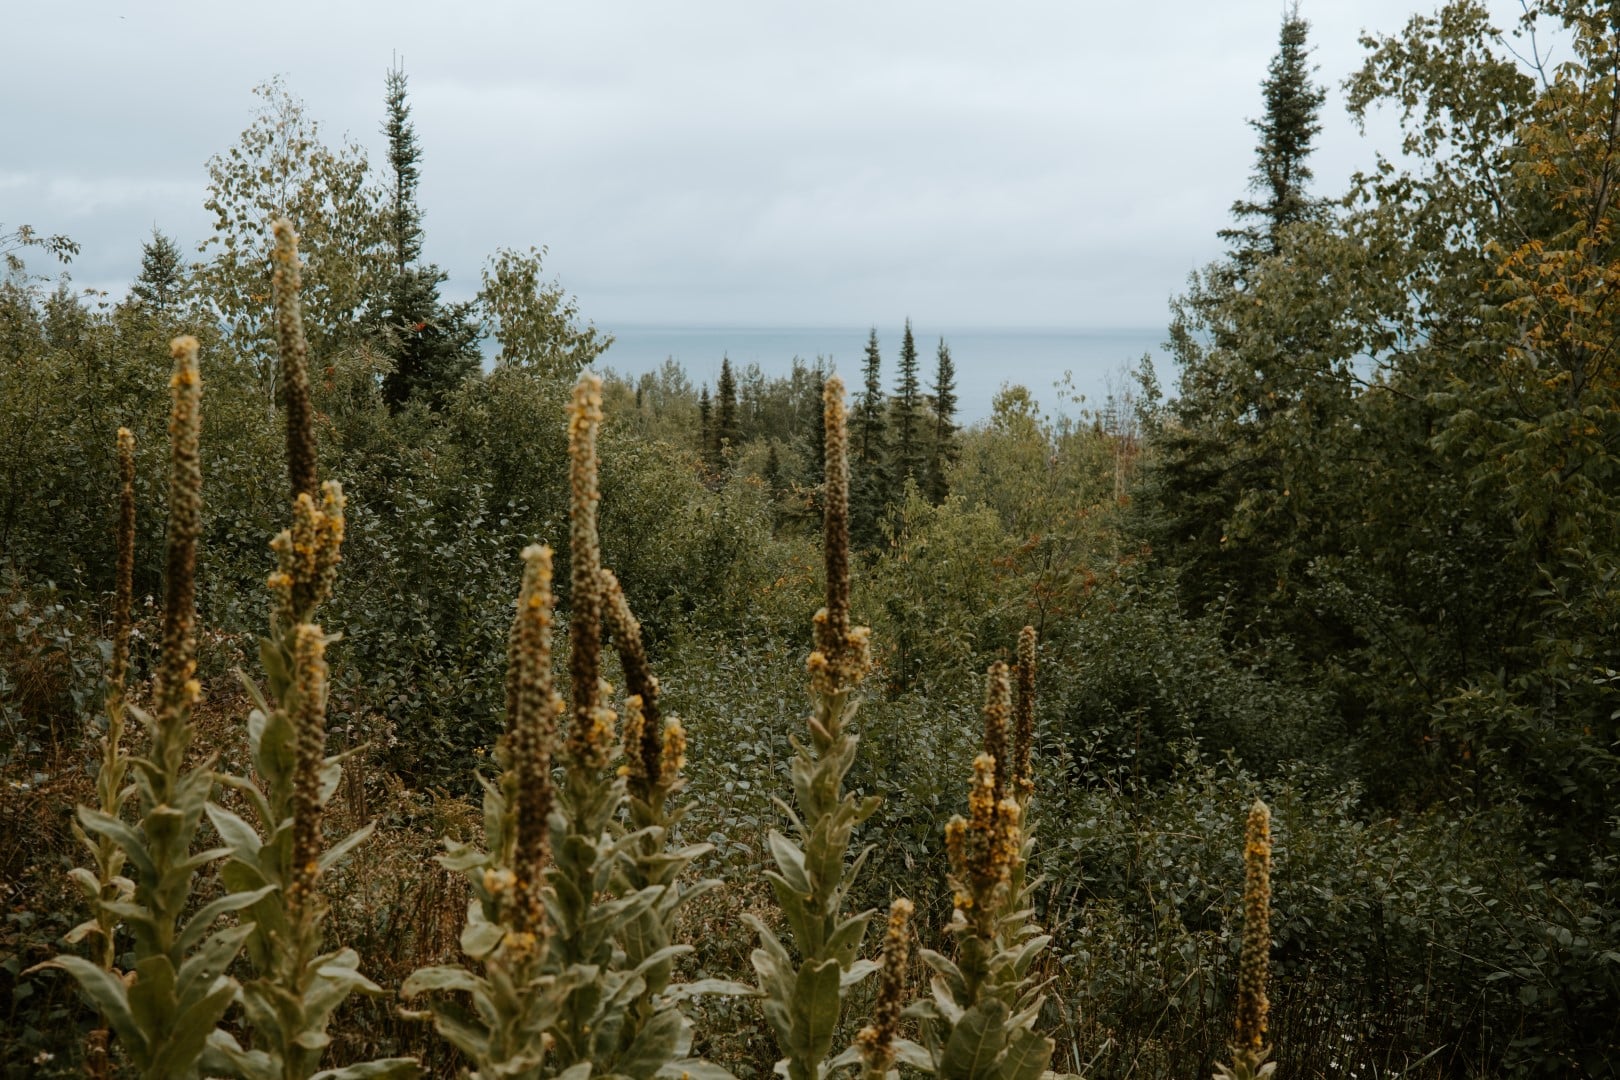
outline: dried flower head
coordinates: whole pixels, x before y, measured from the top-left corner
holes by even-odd
[[[626,777],[628,787],[634,792],[648,792],[651,787],[642,756],[642,743],[646,726],[641,696],[632,694],[625,699],[623,721],[621,727],[621,751],[624,761],[618,768],[619,775]]]
[[[1013,789],[1020,802],[1027,802],[1033,791],[1032,768],[1032,751],[1034,728],[1037,635],[1034,627],[1026,625],[1019,635],[1017,650],[1017,683],[1013,725],[1012,778]]]
[[[969,814],[967,818],[954,817],[946,827],[947,850],[951,863],[956,908],[986,926],[1000,904],[1011,868],[1019,853],[1018,805],[1014,799],[997,799],[995,793],[994,758],[981,752],[974,761],[974,772],[969,794]]]
[[[175,365],[171,384],[169,511],[164,612],[160,662],[153,688],[159,723],[177,734],[200,692],[195,678],[195,576],[196,548],[201,524],[200,404],[201,382],[198,366],[198,343],[195,337],[181,336],[170,342]],[[183,752],[183,746],[165,746],[164,753]]]
[[[1008,730],[1011,711],[1011,694],[1007,664],[998,660],[989,667],[983,716],[982,750],[993,760],[993,798],[998,804],[1008,791]]]
[[[310,495],[301,492],[294,501],[292,525],[272,539],[271,548],[277,554],[278,569],[266,580],[272,596],[272,612],[282,626],[311,621],[317,608],[329,598],[335,586],[345,528],[345,501],[341,486],[337,481],[327,481],[322,487],[322,500],[319,509]]]
[[[322,845],[321,830],[322,811],[321,774],[325,761],[327,676],[325,653],[327,641],[319,626],[306,623],[297,625],[293,637],[293,655],[295,675],[294,699],[290,713],[294,734],[295,755],[292,796],[293,834],[291,880],[287,889],[288,907],[300,915],[307,914],[314,899]]]
[[[905,980],[910,944],[909,920],[913,912],[913,904],[903,897],[892,901],[885,937],[878,986],[870,1023],[856,1035],[856,1045],[865,1065],[867,1076],[885,1075],[895,1062],[894,1042],[905,1001]]]
[[[513,862],[518,894],[513,909],[518,930],[539,931],[545,914],[542,902],[543,870],[549,855],[549,818],[553,801],[551,758],[562,704],[554,688],[551,655],[553,616],[551,548],[533,544],[523,551],[524,570],[511,637],[511,668],[509,672],[508,765],[516,782],[510,788],[516,798],[516,839]]]
[[[570,600],[570,683],[572,722],[567,743],[572,760],[582,762],[593,757],[592,741],[599,718],[595,715],[600,697],[600,624],[601,612],[600,551],[597,524],[597,509],[599,498],[596,440],[602,417],[601,398],[602,380],[587,372],[576,383],[568,410],[568,442],[570,461],[570,529],[572,574]]]
[[[308,376],[308,348],[302,322],[299,293],[301,286],[300,262],[297,249],[298,235],[287,219],[277,219],[271,226],[274,241],[272,253],[272,297],[275,310],[283,403],[287,415],[286,443],[291,497],[295,500],[304,494],[312,498],[317,494],[317,467]]]
[[[621,586],[613,572],[605,569],[600,574],[603,620],[611,636],[624,671],[628,693],[638,701],[642,722],[638,725],[637,742],[632,746],[628,710],[625,723],[624,750],[627,760],[632,757],[640,759],[627,771],[632,794],[644,800],[651,795],[651,786],[661,777],[662,729],[659,701],[660,686],[651,669],[642,639],[640,625],[630,608]]]
[[[1245,883],[1243,898],[1244,919],[1236,1000],[1236,1039],[1233,1049],[1238,1064],[1258,1068],[1266,1055],[1265,1039],[1269,1006],[1267,991],[1270,945],[1270,881],[1271,859],[1270,810],[1262,801],[1256,800],[1248,814],[1244,847]]]
[[[826,380],[823,391],[825,438],[824,548],[827,604],[813,618],[813,652],[808,665],[814,690],[823,696],[856,687],[870,668],[869,629],[850,627],[850,552],[848,443],[843,381],[835,375]]]

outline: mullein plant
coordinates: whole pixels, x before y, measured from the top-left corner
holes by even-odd
[[[238,984],[226,972],[255,928],[250,920],[213,931],[220,916],[252,906],[270,890],[227,894],[191,911],[191,886],[196,872],[230,853],[225,847],[194,852],[201,822],[216,778],[212,757],[187,765],[193,736],[192,712],[201,694],[195,671],[195,558],[201,520],[200,393],[197,340],[186,335],[170,343],[175,365],[171,381],[170,462],[165,598],[160,660],[154,681],[150,712],[126,706],[149,731],[148,754],[125,759],[133,779],[134,825],[120,816],[123,794],[99,808],[79,807],[78,820],[85,833],[115,843],[132,873],[132,891],[113,881],[114,898],[102,897],[99,880],[94,901],[100,930],[103,917],[126,924],[132,936],[134,966],[122,976],[98,961],[72,956],[58,956],[49,964],[68,971],[100,1011],[138,1075],[148,1080],[194,1077],[210,1036],[238,993]],[[108,758],[119,757],[109,740]]]
[[[807,742],[794,738],[795,753],[790,769],[796,808],[778,803],[793,825],[794,838],[773,830],[767,837],[775,869],[766,871],[790,934],[793,950],[759,919],[747,915],[762,944],[752,953],[764,1013],[783,1057],[776,1069],[790,1080],[820,1080],[836,1066],[829,1057],[847,991],[878,966],[858,956],[873,911],[846,914],[846,901],[870,848],[848,857],[853,831],[877,810],[881,798],[845,792],[842,787],[857,752],[858,738],[850,727],[857,708],[859,687],[870,666],[868,628],[851,626],[849,570],[849,485],[843,381],[833,376],[824,385],[825,448],[824,547],[827,604],[813,618],[813,650],[808,658],[812,703]]]
[[[494,782],[478,777],[484,788],[485,848],[447,838],[441,865],[468,878],[472,895],[460,945],[477,969],[450,964],[417,970],[403,983],[403,996],[459,991],[469,996],[472,1009],[449,997],[435,997],[429,1013],[438,1032],[472,1061],[472,1077],[536,1079],[556,1073],[548,1067],[549,1032],[558,1022],[564,993],[576,975],[561,979],[548,969],[544,877],[549,851],[554,798],[551,759],[563,702],[554,689],[551,669],[552,605],[552,550],[533,544],[522,552],[523,575],[508,646],[506,727],[494,751],[502,770]]]
[[[562,748],[563,779],[552,824],[553,864],[548,873],[549,960],[564,977],[577,973],[566,985],[552,1049],[557,1070],[584,1067],[595,1073],[648,1080],[686,1054],[691,1042],[690,1025],[672,1001],[654,998],[648,980],[667,986],[671,961],[691,946],[637,940],[659,920],[658,907],[674,887],[672,880],[633,887],[637,864],[646,869],[650,856],[631,857],[649,835],[619,827],[631,775],[653,764],[642,739],[649,739],[648,702],[657,707],[656,686],[639,646],[639,626],[601,563],[596,509],[600,498],[596,442],[602,418],[600,377],[586,373],[577,383],[569,409],[571,591],[569,635],[569,729]],[[639,766],[611,767],[619,749],[616,712],[606,704],[611,690],[600,674],[603,624],[618,624],[620,644],[631,655],[626,674],[638,684],[626,707]],[[678,724],[658,733],[658,783],[666,792],[675,784],[685,738]],[[698,1067],[696,1062],[681,1062],[681,1072]],[[671,741],[666,763],[663,739]]]
[[[667,852],[668,797],[677,790],[686,739],[677,721],[658,728],[657,685],[641,648],[639,628],[612,576],[599,565],[596,435],[601,421],[601,379],[587,374],[577,384],[569,410],[571,512],[570,699],[567,709],[554,689],[551,668],[551,551],[538,545],[524,551],[525,575],[509,645],[507,728],[495,753],[503,770],[497,782],[485,784],[485,848],[448,841],[442,864],[469,877],[473,895],[461,947],[482,973],[459,965],[420,969],[405,982],[405,995],[463,990],[473,1008],[436,996],[431,1012],[438,1031],[472,1060],[477,1078],[617,1075],[642,1080],[664,1073],[725,1076],[710,1065],[681,1059],[690,1044],[690,1026],[667,994],[671,960],[691,947],[667,943],[678,898],[673,877],[703,848]],[[615,771],[617,717],[600,671],[603,622],[613,630],[633,693],[625,702],[624,765]],[[569,715],[567,738],[558,746],[559,718]],[[562,765],[563,785],[554,787],[553,758]],[[619,819],[629,798],[631,829]]]
[[[300,315],[297,237],[289,222],[273,223],[272,292],[276,312],[293,522],[271,542],[278,566],[269,576],[270,630],[260,643],[264,693],[246,676],[241,677],[254,704],[247,721],[250,753],[257,779],[222,777],[250,806],[255,824],[216,803],[208,806],[208,817],[232,850],[221,877],[232,894],[252,897],[253,930],[246,942],[255,977],[243,986],[241,998],[250,1035],[247,1049],[224,1030],[213,1034],[207,1064],[250,1080],[293,1080],[415,1076],[419,1070],[413,1058],[384,1059],[317,1072],[330,1040],[326,1030],[334,1012],[352,992],[383,993],[359,971],[359,956],[350,948],[324,951],[322,927],[327,910],[318,879],[373,832],[370,823],[327,849],[321,832],[325,808],[340,778],[340,757],[326,755],[327,646],[331,641],[314,619],[335,585],[344,529],[344,495],[338,482],[317,483],[305,339]]]
[[[862,1080],[887,1080],[898,1075],[895,1067],[904,1052],[908,1064],[918,1063],[922,1057],[917,1044],[899,1038],[899,1025],[905,1005],[907,968],[910,954],[910,920],[914,907],[908,899],[897,898],[891,904],[883,951],[876,996],[869,1023],[858,1032],[853,1047],[838,1059],[838,1063],[859,1060]]]
[[[122,745],[131,622],[135,513],[135,442],[131,430],[121,427],[116,434],[120,489],[118,518],[115,535],[116,555],[112,649],[107,674],[105,729],[96,779],[97,810],[107,818],[118,820],[134,790],[126,786],[129,758]],[[105,972],[115,972],[117,954],[115,933],[119,917],[104,905],[129,901],[133,897],[134,883],[122,873],[127,859],[121,847],[104,833],[93,838],[74,820],[72,832],[91,855],[95,869],[75,868],[68,875],[83,889],[92,909],[92,917],[70,931],[65,940],[72,945],[89,938],[92,957]],[[97,1027],[86,1039],[86,1075],[97,1078],[111,1076],[107,1027]]]
[[[643,987],[628,1011],[620,1039],[621,1046],[630,1047],[641,1033],[675,1007],[663,995],[671,988],[676,922],[682,906],[721,883],[712,878],[685,885],[680,879],[692,862],[713,849],[711,843],[672,848],[673,833],[685,811],[670,802],[684,787],[686,733],[677,716],[663,720],[659,683],[650,668],[639,625],[616,577],[605,568],[600,575],[603,625],[618,654],[626,683],[620,773],[625,779],[626,825],[629,834],[618,869],[619,878],[614,891],[623,896],[658,887],[657,900],[636,918],[623,924],[619,939],[626,966],[640,970]],[[753,988],[722,980],[704,980],[680,985],[682,996],[702,993],[750,995]]]
[[[956,940],[955,959],[925,948],[920,955],[933,972],[931,997],[914,1003],[905,1014],[921,1020],[921,1052],[909,1051],[903,1060],[945,1080],[1038,1080],[1047,1070],[1055,1044],[1035,1028],[1047,984],[1033,973],[1033,964],[1050,940],[1033,919],[1030,904],[1033,887],[1024,877],[1030,850],[1023,827],[1031,786],[1028,753],[1033,731],[1034,634],[1028,628],[1020,638],[1018,706],[1014,709],[1010,672],[1003,662],[990,666],[984,717],[984,747],[973,763],[968,818],[954,817],[946,831],[955,908],[948,931]]]
[[[1265,1041],[1269,1003],[1267,995],[1270,945],[1270,880],[1271,858],[1270,812],[1265,803],[1256,799],[1249,812],[1246,823],[1244,852],[1245,882],[1243,897],[1243,927],[1236,998],[1235,1039],[1232,1046],[1233,1064],[1216,1066],[1216,1080],[1259,1080],[1274,1074],[1277,1063],[1266,1060],[1271,1052]]]

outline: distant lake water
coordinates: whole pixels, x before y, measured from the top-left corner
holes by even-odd
[[[932,382],[938,338],[944,336],[956,367],[961,420],[970,423],[987,417],[994,394],[1007,382],[1027,386],[1047,412],[1075,412],[1073,403],[1059,402],[1054,384],[1072,371],[1074,390],[1086,396],[1088,405],[1099,403],[1112,388],[1130,385],[1125,373],[1145,354],[1152,354],[1161,385],[1167,387],[1173,382],[1169,361],[1161,349],[1166,333],[1164,327],[1018,330],[979,328],[948,329],[914,325],[924,390]],[[756,362],[766,375],[787,374],[795,357],[809,361],[825,357],[854,390],[860,379],[868,328],[734,327],[611,325],[600,327],[614,334],[615,342],[598,363],[621,374],[633,376],[659,368],[668,357],[681,363],[694,384],[715,384],[724,355],[738,368]],[[903,327],[878,327],[885,388],[893,390]]]

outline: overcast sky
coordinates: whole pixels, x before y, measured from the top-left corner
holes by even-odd
[[[0,11],[7,56],[0,78],[0,223],[69,234],[84,246],[71,271],[77,283],[123,292],[154,224],[192,249],[206,236],[205,161],[230,146],[253,117],[253,86],[279,72],[333,141],[347,133],[381,159],[383,76],[395,51],[403,57],[421,147],[428,255],[451,275],[450,294],[467,296],[495,247],[549,246],[548,266],[597,324],[859,326],[910,315],[920,323],[1015,327],[1163,326],[1167,302],[1191,269],[1220,253],[1216,234],[1251,170],[1260,81],[1274,49],[1282,5],[1276,0],[1165,0],[1151,5],[1092,2],[641,2],[345,2],[256,4],[11,0]],[[1421,4],[1413,0],[1304,0],[1321,81],[1332,88],[1314,163],[1320,191],[1335,192],[1393,138],[1389,121],[1360,137],[1345,115],[1339,82],[1360,63],[1359,31],[1395,32]]]

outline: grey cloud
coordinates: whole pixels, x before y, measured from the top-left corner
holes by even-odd
[[[424,160],[429,255],[451,274],[454,295],[470,293],[484,257],[498,246],[549,245],[549,265],[597,322],[861,324],[902,314],[960,325],[1162,325],[1167,297],[1220,248],[1215,235],[1248,176],[1259,90],[1281,10],[1273,0],[1221,5],[1172,0],[1155,5],[930,2],[726,3],[291,3],[268,9],[209,4],[35,3],[9,5],[0,25],[20,48],[0,76],[11,154],[0,166],[1,219],[71,233],[85,245],[75,279],[120,289],[138,267],[139,246],[154,222],[192,245],[206,233],[204,162],[230,145],[252,117],[252,85],[280,71],[333,140],[345,134],[380,152],[381,77],[395,49],[405,57]],[[1323,80],[1335,85],[1358,63],[1357,30],[1396,30],[1411,10],[1407,0],[1346,3],[1306,3]],[[1373,151],[1355,135],[1334,95],[1316,164],[1322,190],[1334,191]],[[1393,146],[1388,123],[1379,122],[1373,143]]]

